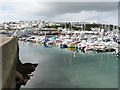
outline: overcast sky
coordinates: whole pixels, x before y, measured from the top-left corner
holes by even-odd
[[[63,2],[57,2],[54,0],[50,0],[55,2],[47,2],[49,0],[45,0],[46,2],[42,2],[39,0],[23,0],[17,1],[13,0],[9,0],[9,2],[6,0],[3,1],[2,3],[0,0],[0,14],[1,20],[0,18],[0,23],[7,21],[11,21],[28,20],[38,20],[55,21],[72,21],[87,22],[85,21],[101,23],[117,24],[118,22],[118,0],[114,0],[117,2],[113,2],[113,0],[110,2],[87,2],[87,0],[86,0],[83,2],[77,2],[77,0],[74,0],[74,2],[67,2],[69,1]],[[107,1],[109,0],[105,0]]]

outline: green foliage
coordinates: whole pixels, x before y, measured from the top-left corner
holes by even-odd
[[[98,24],[92,23],[94,24],[86,24],[84,28],[86,29],[84,30],[88,30],[91,31],[91,28],[98,28],[102,25]]]
[[[72,28],[73,30],[81,30],[82,28],[83,30],[88,30],[88,31],[91,31],[91,28],[104,28],[105,30],[108,30],[106,29],[106,26],[101,24],[96,24],[96,23],[93,23],[93,24],[85,24],[85,25],[83,25],[83,28],[80,27],[81,26],[81,24],[77,25],[76,24],[72,25],[70,22],[60,23],[60,25],[44,26],[44,28],[55,28],[55,29],[58,29],[59,27],[65,28],[65,27],[71,29]],[[110,25],[110,28],[109,28],[111,30],[113,29],[113,25]],[[71,25],[72,25],[72,26]]]

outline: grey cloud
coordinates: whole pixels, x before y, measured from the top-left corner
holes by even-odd
[[[82,11],[93,11],[93,10],[101,12],[105,11],[104,12],[116,10],[118,7],[118,3],[116,2],[49,2],[49,3],[47,2],[45,3],[43,4],[46,4],[49,8],[49,9],[39,13],[40,12],[36,12],[34,13],[38,15],[49,16],[47,17],[52,16],[64,14],[71,13],[78,13]]]
[[[113,19],[116,18],[117,14],[118,4],[117,2],[37,2],[37,5],[36,4],[32,4],[28,2],[27,1],[26,5],[22,4],[18,2],[18,3],[15,2],[11,3],[13,2],[6,4],[5,2],[5,4],[7,7],[5,7],[5,10],[8,6],[8,10],[9,9],[10,9],[10,14],[7,10],[3,11],[3,15],[6,15],[4,16],[5,18],[1,21],[6,20],[20,20],[32,20],[36,19],[47,20],[47,21],[51,20],[57,21],[55,20],[61,21],[70,20],[83,21],[87,20],[89,21],[96,20],[100,21],[98,20],[104,19],[109,21],[109,20],[105,18],[107,18],[114,16],[112,19],[110,18],[111,22],[117,21]],[[92,15],[92,11],[96,11],[95,15],[94,12]],[[29,8],[29,10],[27,9],[26,11],[26,8]],[[36,5],[36,6],[32,6],[32,5]],[[12,7],[12,4],[14,6]],[[107,14],[110,13],[110,15]],[[13,8],[10,8],[9,7],[11,7]],[[17,10],[18,12],[15,11]],[[102,13],[104,14],[99,14]],[[87,15],[86,13],[87,11]],[[41,10],[42,9],[44,10]],[[6,14],[7,13],[9,14]],[[11,18],[12,17],[14,18]]]

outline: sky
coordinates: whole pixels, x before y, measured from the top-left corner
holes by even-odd
[[[118,0],[89,0],[89,3],[88,0],[84,0],[84,3],[83,0],[70,0],[72,1],[64,0],[60,0],[59,2],[56,0],[44,0],[44,2],[43,2],[40,0],[4,0],[2,1],[0,1],[0,23],[4,22],[15,21],[27,20],[28,21],[33,20],[37,20],[54,21],[72,21],[85,22],[89,22],[102,23],[118,25]]]

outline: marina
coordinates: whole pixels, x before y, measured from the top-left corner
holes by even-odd
[[[56,89],[61,88],[65,88],[72,89],[76,88],[83,89],[111,89],[111,90],[115,89],[119,89],[119,71],[120,49],[120,37],[119,14],[119,1],[112,1],[108,2],[104,1],[96,2],[92,1],[88,2],[76,2],[75,0],[71,1],[62,1],[58,2],[53,0],[54,1],[45,0],[41,2],[40,0],[11,0],[9,1],[5,0],[0,3],[0,8],[1,6],[0,12],[2,17],[3,17],[0,21],[0,35],[1,43],[0,49],[1,57],[0,64],[1,68],[0,72],[0,89],[7,89],[7,88],[19,90],[25,89],[29,89],[56,88]]]
[[[118,50],[120,46],[119,45],[120,41],[119,36],[119,34],[117,30],[115,30],[112,32],[100,32],[99,29],[96,33],[92,31],[87,31],[87,34],[86,31],[70,31],[69,33],[67,32],[62,33],[64,32],[62,32],[57,35],[33,35],[35,34],[25,37],[27,36],[23,37],[19,37],[19,40],[24,42],[37,43],[45,46],[46,47],[57,47],[63,49],[67,49],[71,50],[71,49],[75,51],[81,52],[85,52],[85,53],[90,51],[97,52],[114,52],[114,56],[115,54],[118,58],[119,56],[119,50]]]
[[[116,26],[97,24],[80,24],[84,26],[85,27],[78,30],[74,30],[76,29],[71,27],[73,27],[73,25],[69,25],[71,28],[66,28],[66,25],[65,27],[60,29],[32,27],[27,27],[23,29],[11,30],[1,30],[0,35],[0,37],[15,37],[18,39],[20,51],[19,53],[20,58],[19,58],[21,63],[17,65],[26,65],[26,61],[27,62],[31,62],[32,63],[27,63],[28,66],[25,67],[25,71],[24,70],[21,72],[17,71],[17,75],[18,77],[21,81],[26,80],[28,80],[24,82],[22,83],[17,82],[17,88],[21,88],[19,87],[26,88],[118,88],[118,61],[120,58],[120,54],[119,47],[120,49],[119,27]],[[98,27],[97,27],[86,29],[84,28],[88,28],[87,25],[94,26],[94,25],[98,25]],[[23,77],[27,76],[26,79],[21,79],[21,75],[25,73],[27,74]],[[35,71],[33,76],[31,71]],[[20,66],[19,69],[16,69],[21,71]],[[29,82],[29,80],[32,76],[32,78]],[[33,66],[34,68],[30,67]],[[106,26],[107,28],[104,27]]]

